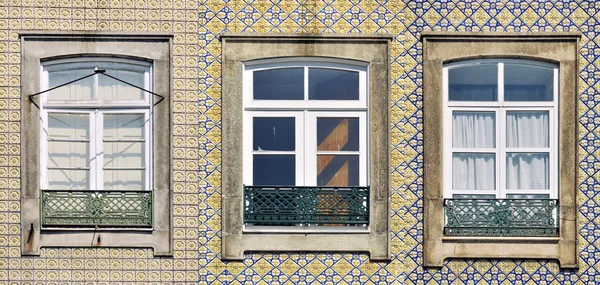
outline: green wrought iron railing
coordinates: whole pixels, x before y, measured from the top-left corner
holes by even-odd
[[[256,225],[285,226],[302,225],[369,225],[369,187],[309,187],[287,186],[244,186],[244,223]]]
[[[497,237],[506,236],[513,237],[520,236],[555,237],[559,235],[559,205],[557,199],[445,199],[445,222],[444,235],[449,236],[492,236]]]
[[[153,199],[151,190],[127,191],[101,190],[85,190],[81,191],[59,190],[41,190],[41,220],[42,226],[50,227],[55,226],[94,226],[129,227],[151,227],[153,223]]]

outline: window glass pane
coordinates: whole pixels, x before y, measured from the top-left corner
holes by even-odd
[[[48,113],[48,136],[49,140],[89,140],[89,114],[78,114],[56,113]]]
[[[89,170],[48,170],[48,188],[54,190],[85,190],[89,189],[88,183],[89,179]]]
[[[48,144],[48,158],[47,167],[51,168],[66,167],[71,168],[80,167],[89,167],[89,142],[80,142],[50,141]]]
[[[254,71],[253,74],[253,98],[260,100],[304,100],[304,69],[300,67],[301,68],[283,68],[266,70]]]
[[[85,79],[72,83],[49,92],[47,97],[48,101],[59,101],[90,100],[92,99],[92,95],[94,83],[94,75]],[[48,72],[49,87],[52,88],[68,82],[85,76],[93,73],[93,68],[88,68],[86,69],[78,69],[58,71],[52,71]]]
[[[104,122],[104,127],[103,140],[138,140],[145,139],[145,134],[144,125],[146,122],[144,114],[104,114],[103,118]]]
[[[359,155],[317,155],[317,186],[359,186]]]
[[[291,117],[253,117],[253,150],[270,150],[293,151],[295,150],[295,118]]]
[[[495,112],[458,112],[454,111],[452,119],[452,135],[453,147],[460,148],[495,148],[496,144],[496,131]]]
[[[507,139],[506,143],[508,147],[514,148],[523,147],[539,148],[540,147],[549,147],[549,116],[548,111],[518,112],[507,111],[506,134]]]
[[[145,180],[145,170],[104,170],[104,188],[107,190],[144,190]]]
[[[102,75],[98,75],[98,91],[97,100],[106,101],[119,101],[140,100],[144,100],[144,92],[139,89],[116,80]],[[105,73],[127,82],[139,87],[143,88],[145,87],[144,72],[139,71],[119,70],[113,70],[107,69]]]
[[[504,97],[505,101],[553,101],[554,84],[553,80],[554,76],[553,74],[554,70],[553,68],[539,66],[520,64],[504,64],[504,80],[505,84],[504,89]]]
[[[320,68],[309,68],[309,100],[359,100],[359,73],[354,71],[337,70]]]
[[[295,155],[253,155],[253,185],[280,185],[289,186],[296,185],[296,180]]]
[[[317,118],[317,150],[322,151],[359,151],[359,118]]]
[[[449,68],[448,73],[448,82],[449,101],[497,101],[498,66],[495,62],[494,64],[481,64]]]
[[[495,190],[495,154],[462,153],[454,153],[452,161],[452,189],[461,190]]]
[[[144,152],[145,144],[142,142],[104,142],[104,167],[109,168],[141,168],[145,167],[145,157]]]
[[[507,193],[506,198],[511,199],[548,199],[550,195],[546,194],[508,194]]]
[[[549,173],[549,153],[507,153],[506,174],[507,189],[549,189],[550,184]]]

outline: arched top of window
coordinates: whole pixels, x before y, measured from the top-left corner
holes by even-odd
[[[558,75],[558,65],[542,61],[519,59],[481,59],[477,60],[466,60],[444,64],[445,84],[449,101],[487,101],[491,102],[506,101],[542,101],[549,102],[554,101],[557,94],[555,85]]]
[[[150,77],[151,69],[151,63],[145,61],[111,57],[79,57],[63,59],[42,61],[42,75],[41,90],[50,89],[94,73],[97,70],[104,70],[105,73],[126,82],[122,82],[106,76],[91,76],[63,86],[43,94],[42,103],[56,103],[72,105],[84,102],[98,104],[121,102],[144,104],[149,103],[149,94],[132,85],[151,91]]]
[[[304,101],[303,105],[312,106],[326,101],[353,102],[358,106],[366,104],[366,83],[368,64],[358,61],[328,58],[303,58],[293,57],[287,58],[257,60],[244,63],[244,83],[248,86],[245,97],[248,106],[262,100],[279,101]]]

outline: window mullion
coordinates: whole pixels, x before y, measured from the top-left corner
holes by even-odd
[[[103,164],[104,166],[103,157],[104,153],[103,146],[103,134],[104,130],[103,117],[103,112],[96,110],[93,112],[95,119],[95,130],[91,133],[96,137],[92,141],[95,146],[95,153],[94,151],[95,159],[94,170],[96,182],[95,189],[101,190],[104,189]]]
[[[496,113],[497,119],[497,133],[496,137],[497,151],[497,164],[498,170],[496,171],[498,192],[497,191],[498,198],[505,198],[506,196],[506,135],[506,110],[503,108],[499,108]]]
[[[302,186],[316,186],[318,171],[316,167],[317,163],[316,145],[317,141],[316,136],[316,118],[313,112],[302,111],[302,130],[296,132],[297,142],[302,140],[303,144],[302,149],[297,149],[297,158],[302,157],[304,165],[303,166],[303,170],[304,174],[302,178],[303,182]]]
[[[506,110],[502,107],[504,103],[504,63],[499,61],[498,66],[498,101],[500,105],[499,109],[496,112],[497,125],[496,130],[497,130],[496,141],[497,146],[496,159],[497,159],[496,164],[498,168],[496,171],[497,198],[506,198],[506,150],[505,146],[506,140]]]
[[[504,102],[504,63],[500,62],[499,64],[498,62],[498,102],[502,105]]]

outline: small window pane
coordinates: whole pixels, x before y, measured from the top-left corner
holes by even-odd
[[[337,70],[320,68],[309,68],[309,100],[359,100],[359,73],[354,71]]]
[[[48,188],[52,190],[85,190],[89,189],[88,183],[89,179],[89,170],[48,170]]]
[[[452,189],[459,190],[495,190],[495,169],[496,165],[495,160],[495,154],[460,153],[454,153],[452,161]]]
[[[516,64],[504,64],[504,80],[505,84],[504,89],[504,93],[505,101],[553,101],[554,83],[554,69],[552,68],[532,65]]]
[[[103,75],[98,75],[98,91],[97,100],[106,101],[119,101],[144,100],[144,92],[139,89]],[[139,87],[144,88],[145,86],[144,72],[140,72],[124,70],[106,70],[106,74],[110,75]]]
[[[253,72],[253,98],[259,100],[304,100],[304,68],[278,68],[280,69],[275,69],[256,71]]]
[[[291,117],[253,117],[253,150],[270,150],[291,151],[295,151],[295,118]]]
[[[104,188],[107,190],[144,190],[145,180],[145,170],[104,170]]]
[[[359,118],[317,118],[317,151],[359,151]]]
[[[104,167],[111,168],[143,168],[145,165],[144,147],[146,145],[142,142],[110,142],[108,143],[104,142]]]
[[[278,185],[283,186],[289,186],[296,185],[296,180],[295,155],[253,155],[253,185],[270,186],[274,186]]]
[[[146,122],[144,114],[104,114],[104,129],[103,140],[140,140],[145,138],[145,133],[144,126]]]
[[[452,101],[497,101],[498,83],[498,68],[497,64],[477,64],[479,65],[464,66],[449,68],[448,74],[449,86],[448,84],[449,100]]]
[[[58,88],[49,92],[47,97],[48,101],[65,101],[88,100],[92,100],[92,95],[94,83],[94,76],[92,76]],[[89,68],[87,69],[77,69],[62,71],[52,71],[48,73],[49,87],[52,88],[93,73],[93,68]]]
[[[359,155],[317,155],[317,186],[359,186]]]
[[[453,112],[452,125],[452,135],[453,147],[460,148],[495,148],[496,144],[496,129],[495,112]]]
[[[549,189],[550,184],[549,165],[549,153],[507,153],[506,172],[507,189]]]
[[[507,115],[506,127],[507,147],[514,148],[524,147],[535,148],[549,147],[549,116],[548,111],[516,112],[507,111],[506,115]]]
[[[77,114],[55,113],[50,113],[48,116],[48,136],[49,140],[85,140],[89,139],[89,114]]]
[[[48,144],[48,159],[47,166],[51,168],[64,167],[89,167],[89,143],[85,142],[67,142],[63,141],[57,142],[50,141]]]

